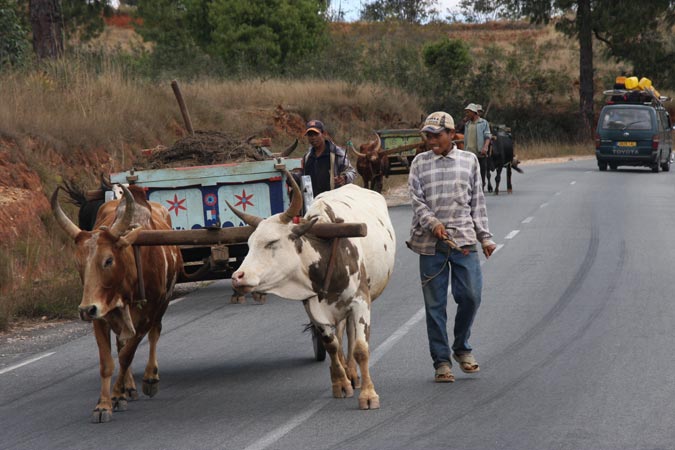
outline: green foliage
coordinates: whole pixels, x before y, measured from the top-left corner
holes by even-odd
[[[0,69],[6,66],[11,66],[19,64],[24,61],[29,51],[28,33],[26,27],[22,24],[21,19],[16,2],[9,0],[0,0]]]
[[[314,0],[254,0],[247,2],[235,0],[187,0],[180,2],[176,0],[146,0],[138,5],[138,14],[145,22],[137,29],[145,40],[156,42],[155,57],[159,66],[172,68],[206,63],[207,67],[216,67],[231,76],[246,73],[278,73],[312,56],[327,44],[327,33],[325,15],[325,3]]]
[[[67,37],[71,38],[75,38],[81,41],[88,41],[100,35],[104,28],[103,16],[108,15],[112,13],[112,9],[106,0],[61,0],[61,4],[64,21],[64,31]]]
[[[306,57],[310,57],[325,44],[326,22],[322,16],[323,10],[317,0],[251,0],[247,3],[236,0],[215,0],[210,7],[209,20],[213,26],[211,52],[218,55],[226,61],[258,71],[271,72]]]
[[[433,98],[434,109],[451,109],[460,108],[462,101],[458,99],[458,87],[464,84],[465,80],[470,77],[471,73],[472,58],[470,54],[469,47],[463,40],[446,38],[424,46],[422,50],[424,65],[429,69],[430,75],[433,79],[433,91],[428,93],[429,98]]]
[[[410,23],[422,23],[437,16],[438,12],[435,8],[438,4],[438,0],[375,0],[363,6],[360,16],[362,20],[375,22],[380,21],[395,20]]]

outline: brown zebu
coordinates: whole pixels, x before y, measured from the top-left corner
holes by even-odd
[[[389,160],[386,154],[381,152],[381,141],[380,136],[376,134],[376,140],[360,145],[358,152],[350,143],[350,148],[357,157],[356,166],[357,171],[362,178],[366,189],[370,189],[376,192],[381,193],[383,185],[383,179],[389,175]]]
[[[152,398],[159,390],[159,376],[156,349],[162,326],[161,320],[166,310],[178,275],[182,267],[182,257],[176,246],[141,247],[135,252],[133,246],[134,240],[140,230],[171,230],[171,221],[168,211],[160,204],[147,201],[143,189],[132,186],[128,189],[123,186],[124,198],[104,203],[99,210],[93,231],[83,231],[66,216],[58,202],[58,188],[52,193],[51,204],[56,221],[76,243],[76,262],[83,284],[83,295],[79,310],[82,320],[92,321],[99,352],[101,384],[100,397],[91,418],[94,423],[111,421],[113,410],[126,410],[128,398],[135,400],[138,396],[130,366],[137,348],[144,336],[148,334],[150,352],[143,378],[143,392]],[[111,350],[111,330],[115,333],[120,367],[111,395],[110,386],[114,365]],[[137,261],[142,265],[142,277],[140,285],[144,287],[145,299],[141,298],[137,270]],[[135,253],[141,260],[136,261]]]

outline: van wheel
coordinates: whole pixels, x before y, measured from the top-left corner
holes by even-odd
[[[671,161],[671,154],[669,154],[665,162],[661,165],[661,169],[665,172],[669,172],[670,171]]]
[[[617,165],[615,164],[609,164],[609,167],[611,171],[616,171],[617,169]]]
[[[607,169],[608,164],[605,162],[598,162],[598,167],[600,171],[606,171]]]

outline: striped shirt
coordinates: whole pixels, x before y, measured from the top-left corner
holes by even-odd
[[[460,246],[491,243],[492,235],[489,231],[486,204],[482,188],[478,159],[473,153],[460,150],[455,147],[445,156],[437,155],[430,150],[416,156],[411,165],[408,184],[414,214],[413,216],[409,246],[415,253],[426,255],[434,255],[437,239],[432,232],[435,226],[443,224],[450,238]]]

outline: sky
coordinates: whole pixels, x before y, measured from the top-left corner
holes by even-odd
[[[348,21],[353,21],[357,20],[363,3],[370,3],[366,0],[331,0],[332,8],[338,9],[340,6],[345,13],[345,19]],[[440,0],[438,1],[441,19],[445,17],[447,8],[456,9],[459,2],[459,0]]]

